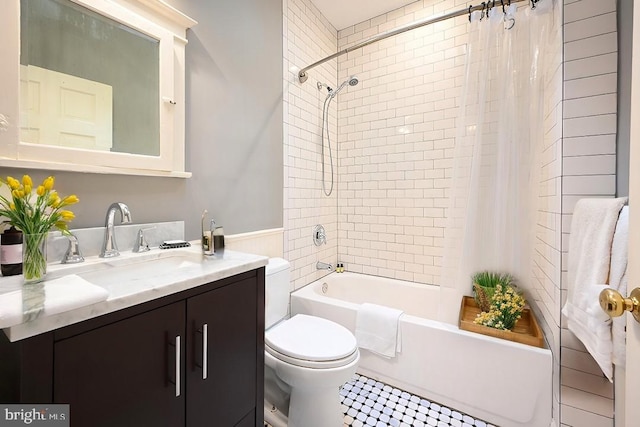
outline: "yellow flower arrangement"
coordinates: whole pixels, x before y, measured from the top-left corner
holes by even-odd
[[[4,180],[0,179],[0,185],[6,185],[9,189],[11,194],[10,199],[0,194],[0,216],[7,218],[7,222],[22,231],[24,243],[23,256],[23,274],[27,282],[41,280],[46,270],[46,257],[41,246],[46,240],[47,233],[53,228],[57,228],[64,234],[69,234],[68,222],[74,219],[73,212],[64,208],[79,202],[77,195],[72,195],[61,198],[53,188],[54,184],[54,178],[50,176],[34,189],[32,178],[28,175],[24,175],[21,181],[9,176]]]
[[[0,216],[7,218],[9,223],[26,234],[37,234],[46,233],[55,227],[64,234],[68,234],[68,222],[74,218],[74,213],[64,208],[80,201],[75,194],[61,198],[53,188],[54,184],[54,177],[50,176],[34,189],[32,180],[29,175],[24,175],[21,181],[9,176],[4,180],[0,179],[0,185],[7,185],[11,192],[11,201],[0,194]]]
[[[474,321],[474,323],[498,329],[507,330],[511,330],[520,318],[526,302],[523,296],[518,293],[513,287],[508,285],[504,287],[500,284],[496,286],[491,302],[491,306],[488,312],[481,312]]]

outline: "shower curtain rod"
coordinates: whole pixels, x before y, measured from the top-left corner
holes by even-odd
[[[462,15],[469,14],[474,11],[487,9],[488,5],[491,4],[491,8],[497,6],[495,1],[488,1],[476,6],[472,6],[435,17],[430,17],[389,31],[372,37],[324,58],[300,70],[298,76],[300,83],[304,83],[308,78],[307,71],[323,63],[355,50],[387,38],[424,26],[439,22]],[[510,3],[514,3],[528,0],[510,0]],[[540,0],[530,0],[534,6]],[[500,7],[507,1],[505,0],[499,4]]]

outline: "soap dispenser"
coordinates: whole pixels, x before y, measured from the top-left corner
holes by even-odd
[[[225,243],[224,240],[224,232],[222,226],[216,226],[214,221],[212,219],[211,226],[212,233],[213,239],[213,243],[214,251],[219,251],[224,250]]]
[[[213,235],[215,227],[215,223],[212,219],[209,230],[205,230],[205,217],[208,212],[205,208],[202,214],[201,227],[202,233],[202,238],[201,242],[203,254],[207,256],[211,256],[215,254],[214,245],[214,237]]]

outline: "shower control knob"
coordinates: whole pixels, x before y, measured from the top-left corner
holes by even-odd
[[[326,243],[327,239],[326,240],[326,235],[324,227],[322,225],[318,224],[319,225],[314,226],[312,235],[315,246],[319,246]]]

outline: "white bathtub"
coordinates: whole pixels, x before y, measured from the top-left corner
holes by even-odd
[[[552,355],[548,349],[542,349],[465,331],[451,324],[436,321],[441,291],[439,287],[347,272],[331,274],[322,279],[292,293],[291,304],[292,314],[304,313],[330,319],[354,331],[359,304],[366,302],[394,307],[405,311],[400,322],[402,350],[395,358],[387,359],[365,350],[361,350],[360,373],[462,411],[500,426],[548,427],[552,419]],[[460,307],[451,307],[451,311],[457,313]]]

